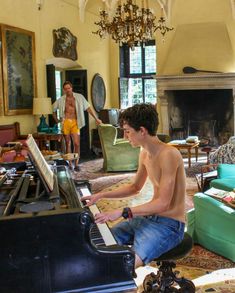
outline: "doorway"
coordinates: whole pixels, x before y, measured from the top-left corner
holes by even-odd
[[[88,101],[87,84],[87,70],[64,70],[61,75],[62,79],[62,84],[66,80],[71,82],[73,84],[73,88],[74,92],[82,94]],[[90,153],[90,149],[89,128],[89,120],[87,111],[85,111],[85,126],[81,129],[80,136],[80,147],[81,157],[86,156]],[[46,65],[47,73],[47,91],[49,98],[50,96],[53,104],[56,100],[56,89],[56,67],[52,64]],[[49,117],[49,123],[52,127],[55,123],[53,117]]]

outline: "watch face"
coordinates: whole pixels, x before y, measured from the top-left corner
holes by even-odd
[[[129,215],[128,208],[124,208],[122,213],[122,217],[125,219],[127,219]]]

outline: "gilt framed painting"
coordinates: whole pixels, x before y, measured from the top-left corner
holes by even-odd
[[[3,116],[4,114],[4,108],[3,103],[4,105],[3,98],[3,91],[2,76],[2,61],[0,56],[0,116]],[[2,49],[2,47],[1,34],[0,36],[0,53]]]
[[[32,114],[33,99],[36,95],[37,88],[36,83],[35,54],[35,37],[34,32],[6,25],[1,25],[2,53],[3,81],[4,109],[5,115],[13,115]]]

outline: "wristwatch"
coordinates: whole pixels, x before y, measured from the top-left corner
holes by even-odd
[[[131,209],[129,207],[125,207],[122,212],[122,217],[125,219],[129,219],[133,218],[133,215]]]

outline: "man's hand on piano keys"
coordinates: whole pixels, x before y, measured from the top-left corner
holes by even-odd
[[[100,199],[99,194],[92,194],[94,195],[84,196],[82,197],[82,201],[86,203],[86,206],[90,206],[94,204]]]
[[[108,221],[112,221],[111,222],[116,220],[122,216],[122,210],[114,210],[114,211],[99,213],[95,215],[95,223],[100,223],[100,224],[104,223]]]

